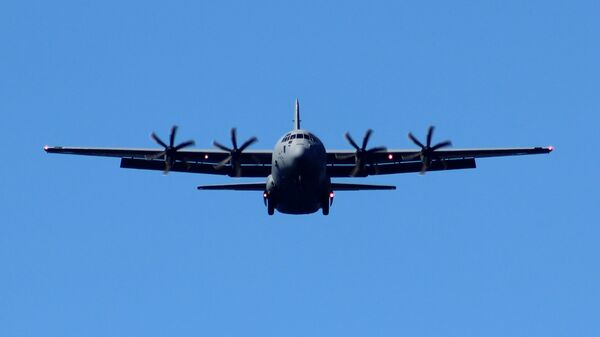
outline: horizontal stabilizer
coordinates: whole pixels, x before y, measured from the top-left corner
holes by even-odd
[[[266,188],[266,183],[239,183],[235,184],[213,185],[197,186],[197,190],[224,190],[247,191],[264,191]]]
[[[387,185],[374,185],[362,184],[342,183],[331,183],[332,190],[337,191],[347,191],[370,190],[395,190],[397,186]]]

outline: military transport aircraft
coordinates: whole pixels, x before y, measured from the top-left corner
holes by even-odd
[[[177,126],[172,127],[168,144],[152,132],[151,138],[164,148],[159,149],[67,147],[43,147],[47,153],[54,153],[114,157],[121,157],[121,168],[140,169],[183,172],[222,175],[233,177],[245,177],[266,178],[266,182],[239,183],[220,185],[198,186],[199,190],[227,190],[260,191],[270,216],[276,211],[289,214],[308,214],[321,210],[324,215],[328,214],[336,191],[373,190],[392,190],[396,186],[341,183],[332,182],[330,178],[351,177],[416,172],[423,174],[428,171],[467,169],[476,167],[475,158],[550,153],[554,147],[467,149],[443,149],[452,145],[449,140],[432,145],[433,126],[429,127],[424,144],[410,132],[407,137],[420,148],[407,150],[391,150],[384,147],[367,147],[373,131],[367,130],[360,145],[346,132],[345,137],[353,149],[327,151],[320,139],[313,134],[300,128],[300,114],[299,103],[296,98],[294,129],[281,137],[277,142],[273,150],[247,150],[258,139],[254,136],[238,146],[235,128],[231,129],[231,148],[216,141],[212,143],[217,149],[184,149],[196,144],[191,140],[175,145]]]

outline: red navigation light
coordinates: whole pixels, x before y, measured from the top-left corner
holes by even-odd
[[[330,192],[329,196],[330,198],[334,198],[334,192],[332,192],[334,191]]]
[[[49,147],[48,145],[45,145],[43,149],[46,151],[48,151]]]
[[[389,160],[393,160],[393,154],[389,153],[391,154],[388,154],[388,158]]]
[[[268,196],[267,192],[264,192],[263,195],[264,198],[267,198]]]
[[[205,154],[204,157],[205,160],[207,160],[209,156],[207,155],[209,154]]]
[[[554,146],[549,146],[548,149],[551,153],[554,149]]]

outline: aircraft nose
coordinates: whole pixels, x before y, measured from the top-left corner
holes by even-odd
[[[299,159],[305,155],[303,154],[307,151],[306,150],[304,146],[296,145],[297,146],[293,146],[292,149],[291,154],[294,159]]]

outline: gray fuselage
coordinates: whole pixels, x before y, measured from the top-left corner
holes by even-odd
[[[275,209],[282,213],[293,214],[304,214],[313,213],[324,207],[328,208],[330,190],[330,178],[326,175],[327,155],[323,143],[315,136],[307,131],[298,129],[290,132],[280,138],[274,148],[272,160],[272,171],[267,180],[267,190],[269,201]]]

